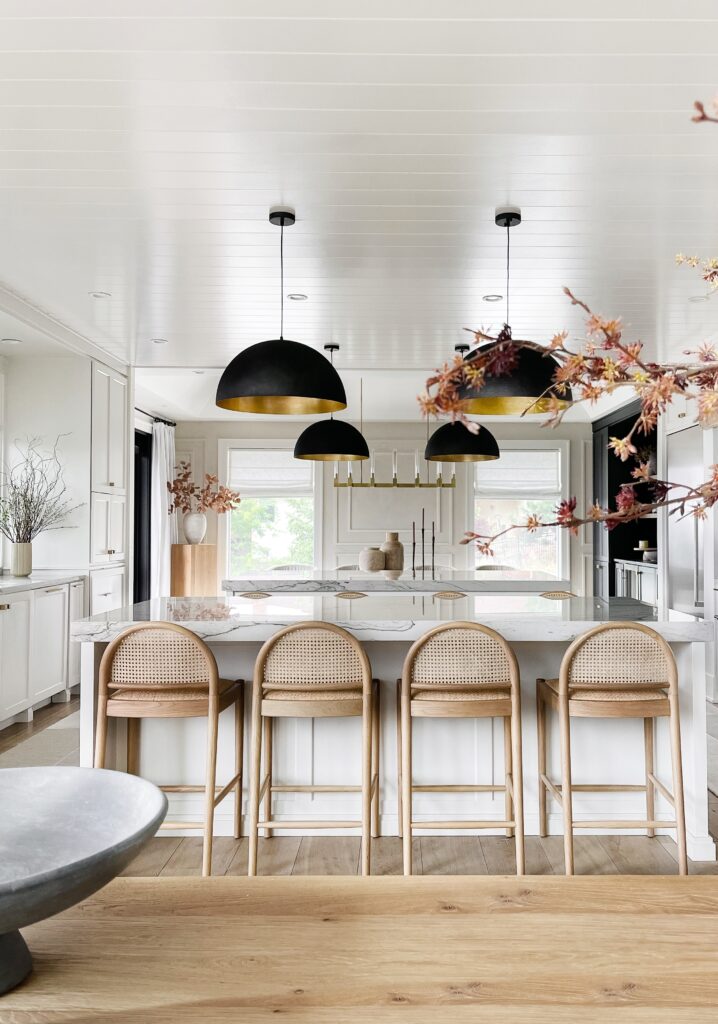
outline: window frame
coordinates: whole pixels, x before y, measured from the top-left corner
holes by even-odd
[[[559,451],[560,500],[566,500],[570,495],[570,441],[566,439],[519,439],[503,440],[496,437],[501,451],[512,451],[531,450],[538,451],[555,450]],[[571,555],[569,530],[556,527],[559,532],[559,554],[558,579],[564,583],[569,583],[571,578]],[[474,505],[477,494],[477,481],[481,463],[473,463],[467,494],[467,530],[473,530],[475,520]],[[552,499],[556,497],[557,492],[537,492],[530,498],[543,499]],[[468,568],[475,569],[475,559],[470,556]],[[520,495],[525,498],[530,495]],[[521,577],[516,582],[522,582]]]
[[[270,439],[222,438],[218,440],[218,475],[220,484],[228,486],[229,452],[233,449],[260,450],[281,450],[293,452],[296,440],[292,438]],[[313,462],[314,535],[314,558],[315,568],[320,571],[323,569],[323,517],[324,467],[322,463]],[[230,513],[219,518],[217,533],[218,555],[218,564],[222,567],[221,580],[230,578],[228,565]]]

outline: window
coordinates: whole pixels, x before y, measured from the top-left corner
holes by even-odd
[[[551,519],[555,508],[567,492],[567,472],[568,446],[565,441],[551,445],[514,442],[500,442],[501,456],[498,460],[476,464],[474,479],[473,529],[478,533],[494,535],[512,525],[524,523],[531,513],[543,519]],[[475,545],[475,566],[503,567],[530,573],[545,573],[550,576],[566,578],[568,552],[566,531],[557,528],[537,531],[514,530],[495,542],[493,557],[480,554]]]
[[[248,571],[268,570],[281,565],[297,564],[315,566],[314,467],[313,463],[295,460],[290,450],[229,448],[227,456],[227,485],[240,492],[241,502],[238,508],[229,513],[227,563],[230,576],[240,576]]]

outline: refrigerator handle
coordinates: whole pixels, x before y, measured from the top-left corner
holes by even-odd
[[[699,521],[697,517],[693,517],[694,526],[693,537],[693,604],[696,609],[704,607],[699,583],[700,577],[700,556],[699,533]]]

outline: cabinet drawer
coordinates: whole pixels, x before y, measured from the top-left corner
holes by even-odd
[[[90,615],[100,614],[113,610],[122,606],[124,602],[124,593],[125,571],[124,567],[90,572]]]

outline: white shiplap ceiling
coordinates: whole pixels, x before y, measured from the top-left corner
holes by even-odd
[[[120,360],[144,367],[222,367],[240,348],[278,333],[278,231],[267,223],[267,208],[280,202],[295,206],[299,221],[286,235],[286,292],[307,292],[309,301],[287,304],[286,335],[319,346],[332,339],[341,343],[340,366],[353,370],[431,368],[450,355],[465,326],[499,327],[504,305],[482,303],[484,293],[503,292],[504,237],[492,222],[496,204],[520,204],[525,223],[512,234],[512,323],[516,335],[542,338],[565,326],[578,336],[582,321],[560,292],[566,283],[602,313],[623,316],[630,332],[661,356],[718,334],[718,299],[688,302],[705,291],[696,273],[673,265],[675,251],[718,255],[718,127],[690,123],[692,102],[718,93],[718,6],[714,0],[605,0],[599,5],[566,0],[508,0],[500,5],[474,0],[378,0],[122,0],[0,0],[0,281]],[[92,290],[110,292],[111,299],[90,299]]]

